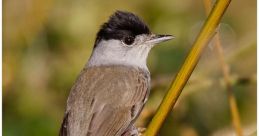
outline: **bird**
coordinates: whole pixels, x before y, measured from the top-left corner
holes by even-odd
[[[136,136],[140,134],[134,124],[137,118],[141,112],[148,98],[150,90],[150,73],[146,63],[149,52],[153,47],[159,43],[173,39],[175,37],[171,35],[160,35],[152,33],[147,25],[136,15],[132,12],[116,10],[110,17],[101,27],[97,34],[92,53],[88,61],[80,73],[70,91],[67,101],[66,109],[59,133],[60,136]]]

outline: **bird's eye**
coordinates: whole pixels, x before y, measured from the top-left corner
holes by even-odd
[[[132,36],[128,36],[124,38],[123,41],[125,44],[130,45],[134,42],[134,37]]]

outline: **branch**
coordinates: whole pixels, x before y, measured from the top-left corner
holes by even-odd
[[[173,108],[178,98],[182,91],[182,90],[187,82],[197,63],[204,48],[212,38],[214,35],[217,27],[221,19],[231,0],[217,0],[217,1],[214,7],[211,12],[198,36],[195,41],[192,48],[183,65],[177,75],[175,79],[171,85],[171,87],[165,96],[157,111],[144,134],[146,136],[156,136],[167,116]]]
[[[216,49],[216,53],[218,57],[220,64],[221,69],[223,74],[224,80],[226,84],[226,88],[228,93],[228,98],[230,107],[231,115],[233,123],[233,125],[235,129],[237,136],[242,136],[242,130],[241,125],[240,118],[237,105],[236,102],[236,100],[233,93],[233,88],[230,79],[230,73],[228,64],[225,61],[223,50],[220,39],[220,35],[218,31],[217,32],[213,41],[215,43]],[[209,12],[211,8],[211,0],[203,0],[205,8],[206,14],[209,14]]]

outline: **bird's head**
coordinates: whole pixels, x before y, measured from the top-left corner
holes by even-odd
[[[153,34],[145,23],[138,17],[132,13],[120,11],[116,11],[110,18],[107,22],[103,24],[97,35],[92,55],[88,63],[88,67],[92,66],[109,65],[123,65],[134,66],[142,68],[147,69],[146,64],[146,60],[149,52],[152,47],[157,44],[174,38],[172,35],[159,35]]]

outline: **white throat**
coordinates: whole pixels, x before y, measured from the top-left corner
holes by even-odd
[[[146,66],[146,62],[148,55],[148,54],[151,48],[151,46],[145,45],[136,45],[132,47],[128,47],[124,45],[123,46],[121,41],[117,40],[103,40],[98,43],[98,44],[93,51],[93,52],[88,62],[87,67],[97,66],[106,65],[121,65],[137,67],[144,69],[148,71],[147,64]]]

